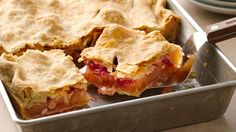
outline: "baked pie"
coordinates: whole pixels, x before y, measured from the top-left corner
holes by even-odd
[[[23,119],[28,119],[33,118],[59,113],[70,110],[80,107],[86,106],[89,100],[89,96],[87,92],[87,82],[72,61],[72,57],[65,55],[62,50],[54,50],[46,51],[42,52],[37,50],[28,50],[21,56],[16,56],[9,54],[3,53],[0,58],[0,79],[3,81],[16,109]]]
[[[180,46],[170,43],[163,37],[159,31],[153,31],[147,34],[145,32],[129,29],[123,26],[114,24],[106,27],[103,32],[98,39],[95,46],[87,48],[82,51],[80,61],[84,61],[86,66],[81,70],[84,76],[88,81],[100,89],[97,91],[102,94],[112,95],[116,92],[121,94],[125,94],[133,96],[138,96],[149,86],[153,84],[157,85],[162,83],[166,81],[177,71],[181,64],[183,54]]]
[[[1,0],[0,3],[0,46],[4,52],[17,54],[21,54],[27,50],[25,49],[37,49],[41,50],[58,48],[63,49],[68,53],[73,55],[73,53],[81,50],[86,47],[92,46],[105,27],[110,24],[119,24],[132,29],[145,31],[147,33],[156,30],[160,30],[163,35],[170,41],[174,41],[176,38],[179,26],[180,18],[170,10],[165,8],[166,4],[166,0]]]
[[[86,90],[87,82],[85,78],[99,88],[99,93],[112,95],[116,92],[133,96],[139,96],[150,85],[155,83],[159,84],[165,82],[172,74],[176,72],[180,65],[182,57],[181,47],[168,42],[175,42],[179,29],[180,17],[167,8],[166,10],[166,0],[0,0],[0,71],[0,78],[4,83],[18,113],[25,119],[29,119],[62,112],[79,107],[85,106],[89,100],[89,96]],[[84,77],[79,73],[79,69],[75,66],[78,58],[83,61],[86,66],[82,69]]]

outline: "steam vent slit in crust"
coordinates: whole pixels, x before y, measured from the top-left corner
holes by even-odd
[[[123,26],[118,25],[114,24],[109,26],[104,29],[102,34],[98,39],[94,47],[87,48],[82,51],[80,61],[84,61],[86,67],[83,68],[83,74],[86,79],[97,87],[99,93],[108,95],[112,95],[116,92],[120,94],[125,94],[133,96],[139,96],[147,87],[153,83],[160,84],[164,82],[177,71],[182,61],[182,51],[180,46],[170,43],[163,37],[159,31],[153,31],[147,34],[145,32],[129,29]]]
[[[86,106],[89,100],[89,96],[87,92],[87,82],[72,61],[72,57],[65,55],[62,50],[52,50],[43,52],[35,50],[28,50],[21,56],[16,56],[9,54],[3,53],[0,58],[0,78],[4,83],[9,94],[11,98],[15,108],[20,116],[24,119],[29,119],[63,112],[77,108],[81,107]]]

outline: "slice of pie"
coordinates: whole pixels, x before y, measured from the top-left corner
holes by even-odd
[[[3,53],[0,58],[0,78],[4,83],[9,94],[13,102],[15,108],[23,119],[27,119],[39,117],[59,113],[78,108],[86,106],[89,100],[89,96],[87,92],[87,82],[72,61],[72,57],[66,56],[62,50],[52,50],[43,52],[35,50],[28,50],[21,56],[15,56],[11,54]]]
[[[85,78],[91,83],[98,87],[98,92],[102,94],[112,95],[116,92],[120,94],[125,94],[133,96],[139,96],[148,86],[153,85],[158,85],[166,81],[177,71],[180,66],[182,59],[183,54],[180,46],[170,43],[163,37],[159,31],[154,31],[147,34],[145,32],[129,29],[123,26],[118,25],[114,24],[107,27],[103,30],[103,32],[97,41],[95,47],[86,48],[82,51],[80,61],[84,61],[86,66],[81,70]]]

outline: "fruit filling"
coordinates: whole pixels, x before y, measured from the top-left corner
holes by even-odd
[[[173,65],[168,57],[164,56],[166,57],[163,57],[159,60],[150,65],[152,66],[151,67],[152,71],[140,77],[126,77],[120,78],[115,75],[117,74],[113,74],[113,72],[109,72],[106,67],[97,61],[93,60],[85,60],[84,62],[87,67],[87,68],[84,74],[83,74],[86,79],[94,85],[99,88],[98,91],[101,94],[112,95],[116,92],[120,93],[121,94],[128,94],[128,96],[131,92],[133,96],[139,96],[145,89],[147,87],[151,85],[158,85],[167,81],[170,76],[175,72],[176,72],[178,68]],[[118,72],[119,71],[114,71],[114,72]]]
[[[47,97],[46,101],[45,103],[41,102],[32,104],[31,106],[21,110],[22,114],[23,112],[25,116],[25,118],[33,118],[42,117],[48,115],[50,115],[63,112],[68,111],[74,108],[79,108],[86,105],[89,99],[89,96],[85,90],[72,87],[65,91],[59,91],[55,92],[55,94],[58,92],[64,92],[66,93],[62,96],[54,97]]]

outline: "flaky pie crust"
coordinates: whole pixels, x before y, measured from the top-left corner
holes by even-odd
[[[1,72],[0,77],[6,86],[9,93],[14,99],[18,105],[24,108],[30,108],[38,103],[46,103],[48,98],[52,99],[60,97],[66,95],[68,90],[72,87],[86,92],[87,88],[87,82],[81,74],[78,69],[72,61],[72,56],[66,56],[62,50],[54,50],[46,51],[42,52],[37,50],[28,50],[21,56],[15,56],[11,54],[3,53],[0,58],[0,70]],[[87,101],[82,105],[84,105],[89,101],[86,99]]]
[[[156,30],[160,30],[163,35],[170,41],[174,41],[176,39],[180,18],[170,10],[165,8],[166,4],[166,0],[118,0],[114,1],[110,0],[2,0],[0,3],[1,8],[0,9],[0,45],[4,52],[16,54],[22,50],[28,49],[36,49],[39,47],[56,48],[67,49],[71,47],[75,47],[80,50],[86,47],[87,40],[90,40],[94,33],[96,33],[96,29],[102,29],[111,24],[119,24],[131,29],[146,31],[147,33]]]

